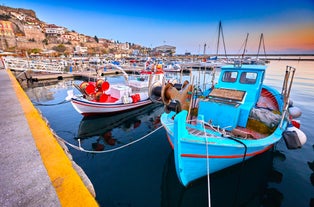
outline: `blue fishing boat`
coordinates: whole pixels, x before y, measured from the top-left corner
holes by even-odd
[[[170,84],[163,87],[162,92],[162,99],[167,109],[161,116],[161,122],[167,133],[169,142],[174,151],[175,165],[178,178],[184,186],[199,178],[244,161],[270,149],[284,136],[288,148],[293,149],[299,148],[306,142],[306,135],[296,127],[300,126],[296,120],[302,113],[288,101],[295,71],[295,68],[287,67],[281,93],[272,87],[263,84],[266,70],[266,65],[226,65],[222,67],[217,83],[213,84],[211,88],[202,93],[197,92],[197,88],[192,84],[186,84],[180,91]]]

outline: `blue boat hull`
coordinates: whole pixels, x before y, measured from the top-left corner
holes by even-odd
[[[183,111],[176,115],[174,120],[170,119],[175,113],[165,114],[161,115],[161,121],[166,129],[169,142],[174,151],[176,170],[179,179],[182,184],[186,186],[193,181],[207,175],[231,166],[262,153],[272,148],[273,145],[281,139],[283,130],[277,128],[273,134],[265,138],[258,140],[241,140],[239,143],[239,139],[227,137],[219,137],[214,131],[212,136],[209,136],[209,131],[206,136],[194,135],[187,130],[186,121],[187,111]],[[288,123],[284,123],[285,127]]]

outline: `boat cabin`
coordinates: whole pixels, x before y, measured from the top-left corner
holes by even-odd
[[[234,65],[226,65],[221,68],[221,72],[217,83],[205,99],[200,101],[199,105],[198,114],[204,116],[204,121],[212,123],[214,126],[218,126],[227,130],[231,130],[238,126],[242,127],[246,127],[250,112],[257,102],[261,93],[266,66],[262,65],[242,65],[238,66]]]

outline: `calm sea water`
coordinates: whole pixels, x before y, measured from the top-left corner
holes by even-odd
[[[314,114],[314,61],[271,61],[268,65],[265,82],[281,90],[286,64],[297,68],[290,99],[302,110],[301,123],[301,128],[307,136],[307,143],[300,150],[288,150],[283,140],[276,145],[276,150],[267,152],[248,161],[243,165],[237,165],[216,173],[210,176],[211,196],[211,207],[234,206],[314,206],[314,132],[312,125]],[[140,207],[169,206],[208,206],[207,185],[207,178],[200,179],[187,188],[182,187],[177,178],[174,166],[173,154],[163,129],[159,129],[151,135],[140,141],[118,150],[104,153],[94,154],[78,151],[70,147],[69,148],[75,162],[83,168],[93,184],[97,195],[96,199],[101,206],[111,207],[132,206]],[[115,116],[104,117],[84,118],[76,112],[70,103],[55,105],[65,99],[67,90],[72,88],[72,81],[62,81],[54,85],[45,85],[26,89],[27,93],[33,102],[42,104],[36,106],[48,120],[52,129],[62,138],[73,144],[77,145],[80,138],[84,150],[110,150],[135,141],[160,127],[159,116],[163,111],[163,107],[159,105],[151,105],[142,109]],[[121,81],[118,77],[112,77],[110,81]]]

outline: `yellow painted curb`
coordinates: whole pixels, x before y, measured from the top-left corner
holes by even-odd
[[[35,142],[52,183],[56,191],[62,206],[84,206],[93,207],[98,205],[94,197],[90,193],[77,173],[73,168],[71,162],[59,144],[56,139],[36,108],[33,105],[24,91],[19,84],[10,70],[7,70],[11,80],[18,99],[22,107],[27,120]]]

